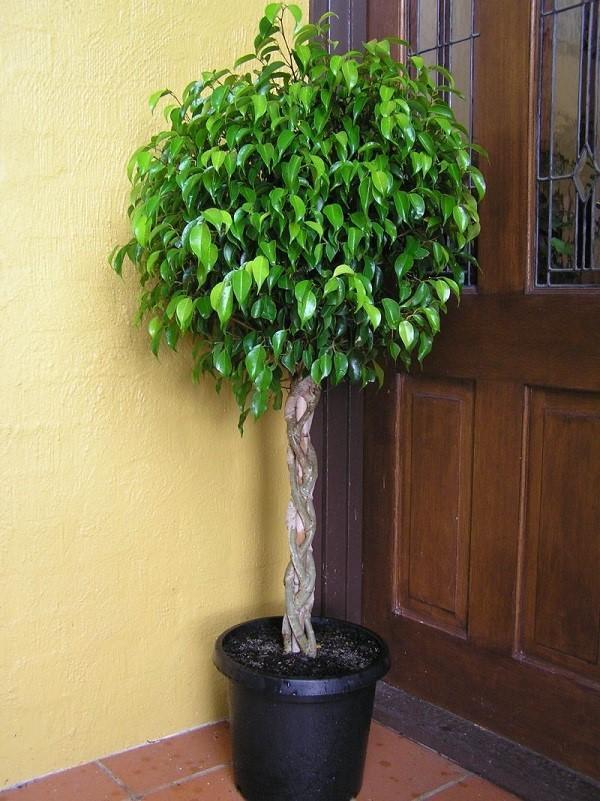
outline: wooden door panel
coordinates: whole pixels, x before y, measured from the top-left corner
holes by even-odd
[[[397,547],[405,534],[396,521],[407,521],[402,509],[406,494],[403,437],[407,428],[407,407],[398,386],[408,382],[418,394],[420,385],[448,388],[454,382],[426,377],[391,377],[381,391],[368,391],[365,419],[365,441],[380,446],[365,448],[365,476],[369,476],[364,502],[365,516],[364,623],[380,632],[392,646],[393,659],[389,682],[593,776],[599,776],[600,718],[600,692],[578,671],[568,670],[524,645],[524,634],[519,631],[518,596],[520,526],[524,512],[521,507],[523,432],[528,410],[523,387],[482,381],[475,384],[474,485],[471,526],[467,637],[428,614],[416,614],[397,603],[399,574],[408,567],[402,564],[402,548]],[[496,409],[503,409],[498,419],[507,423],[505,427],[488,424]],[[598,520],[587,541],[597,538]],[[487,492],[476,491],[485,477]],[[423,493],[427,498],[428,482]]]
[[[523,387],[519,384],[494,380],[478,379],[475,385],[475,426],[473,475],[478,487],[485,487],[485,491],[473,491],[469,623],[468,631],[470,641],[475,646],[503,653],[511,653],[515,637],[515,616],[517,589],[518,547],[515,534],[521,527],[522,446],[525,397]]]
[[[600,518],[600,494],[597,489],[600,472],[600,395],[532,388],[531,392],[527,498],[526,503],[527,520],[524,569],[525,581],[523,633],[523,653],[565,668],[596,681],[600,679],[599,651],[600,631],[600,539],[598,525]]]
[[[405,443],[401,473],[401,486],[402,502],[396,534],[397,574],[396,605],[399,612],[439,626],[462,636],[466,636],[470,539],[473,419],[473,385],[469,382],[430,379],[416,380],[409,377],[398,377],[396,385],[401,426],[400,441]],[[428,493],[421,492],[423,485],[428,487]]]

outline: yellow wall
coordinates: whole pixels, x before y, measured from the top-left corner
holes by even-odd
[[[166,85],[178,91],[202,69],[227,65],[247,49],[264,0],[173,0],[151,3],[146,0],[4,0],[0,32],[0,395],[2,403],[0,454],[0,787],[224,716],[224,686],[211,664],[212,641],[220,630],[244,617],[279,610],[285,555],[283,523],[286,496],[283,430],[279,416],[249,425],[242,441],[236,430],[236,411],[227,390],[218,398],[211,383],[192,386],[184,353],[153,359],[144,332],[132,327],[136,288],[131,273],[122,283],[108,268],[105,257],[114,243],[127,239],[125,161],[161,122],[148,113],[147,95]]]

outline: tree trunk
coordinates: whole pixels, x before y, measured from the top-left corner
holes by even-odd
[[[302,379],[294,379],[285,408],[288,442],[287,459],[291,490],[291,496],[287,513],[288,538],[291,557],[284,578],[286,609],[282,630],[285,653],[302,652],[309,656],[316,657],[316,643],[311,621],[315,587],[316,573],[312,544],[316,531],[316,517],[313,500],[313,494],[318,472],[317,455],[310,438],[310,430],[315,409],[319,401],[321,389],[309,376]]]

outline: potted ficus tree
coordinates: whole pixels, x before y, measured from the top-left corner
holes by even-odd
[[[251,801],[346,801],[358,793],[376,680],[387,671],[387,648],[377,636],[354,625],[312,618],[315,582],[312,546],[316,525],[313,497],[318,463],[309,435],[323,382],[381,383],[385,362],[419,363],[428,355],[451,295],[459,296],[465,267],[472,259],[468,245],[479,233],[477,204],[484,192],[484,178],[470,160],[473,148],[447,102],[455,83],[443,68],[428,68],[417,55],[400,64],[390,56],[390,41],[370,41],[361,53],[330,54],[327,19],[303,26],[299,7],[274,2],[266,7],[252,53],[241,57],[232,71],[207,72],[186,88],[180,101],[166,89],[151,96],[151,107],[168,94],[175,102],[164,109],[169,126],[133,154],[127,171],[132,182],[130,217],[134,237],[110,257],[119,275],[126,256],[137,268],[142,287],[138,318],[150,317],[148,327],[153,354],[164,344],[174,350],[183,335],[194,341],[194,377],[209,373],[218,384],[229,381],[239,408],[241,430],[248,414],[259,419],[269,407],[285,409],[291,498],[286,518],[290,558],[285,574],[284,619],[251,621],[225,633],[217,642],[216,665],[230,677],[235,778],[241,793]]]

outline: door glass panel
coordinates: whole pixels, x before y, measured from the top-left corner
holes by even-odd
[[[438,40],[438,0],[420,0],[418,11],[418,22],[417,47],[419,51],[424,51],[436,48]]]
[[[473,8],[473,0],[454,0],[451,5],[451,32],[452,40],[455,41],[464,38],[470,37],[472,32]]]
[[[543,287],[600,284],[600,210],[600,123],[597,117],[600,111],[599,0],[543,0],[540,13],[539,54],[537,175],[538,185],[537,210],[537,259],[536,286]]]
[[[405,29],[411,52],[420,54],[428,65],[438,64],[452,71],[455,77],[457,87],[464,97],[449,94],[448,101],[453,109],[457,119],[466,129],[470,138],[474,137],[473,124],[474,69],[474,52],[475,42],[479,36],[476,26],[476,0],[407,0],[405,7]],[[475,286],[477,282],[477,273],[469,262],[465,266],[464,282],[466,286]],[[475,247],[470,247],[469,253],[474,253]],[[446,79],[439,75],[441,83]]]
[[[471,130],[471,104],[472,92],[471,88],[472,66],[472,49],[471,42],[467,40],[453,45],[450,49],[450,68],[456,80],[457,85],[463,94],[465,98],[453,97],[451,103],[457,119],[467,130]]]

